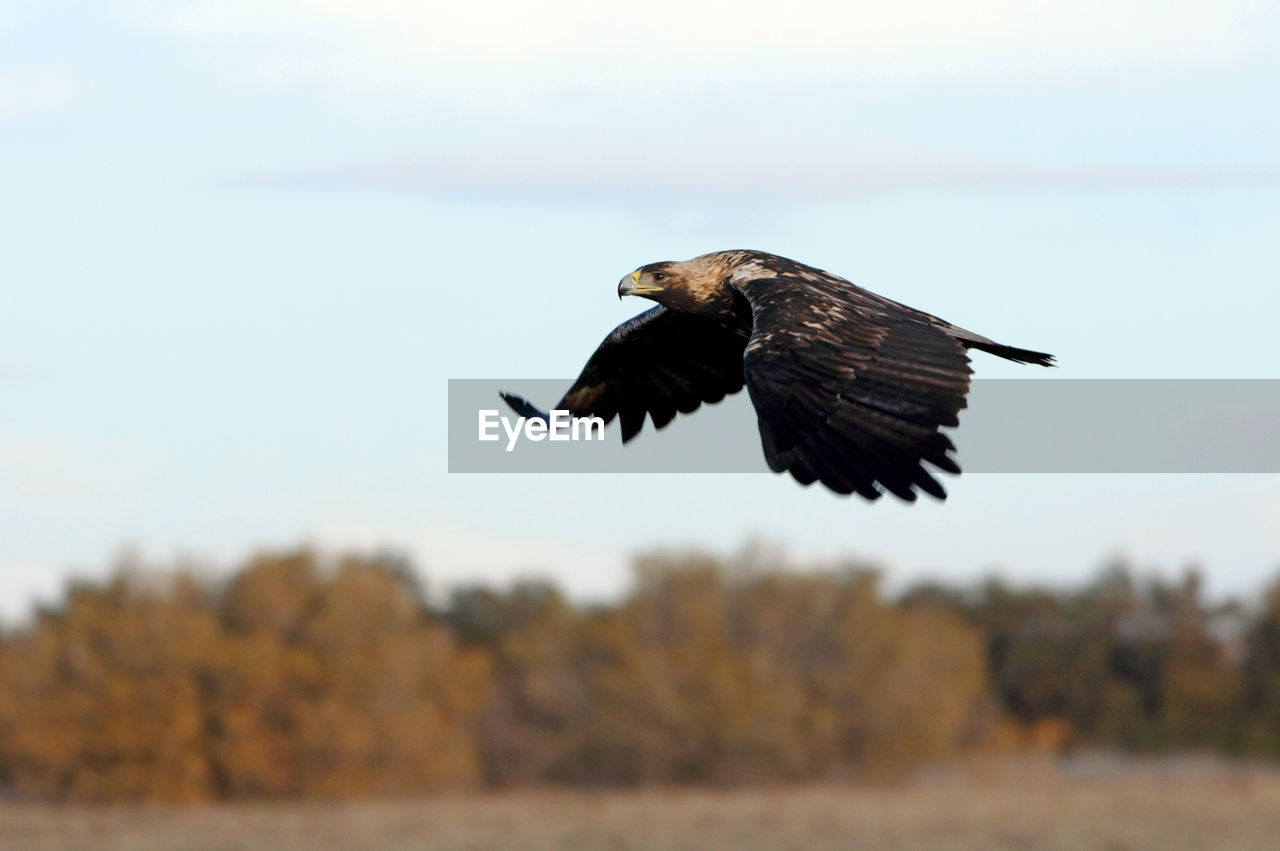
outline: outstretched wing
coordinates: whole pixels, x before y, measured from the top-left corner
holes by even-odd
[[[702,402],[716,402],[741,389],[744,383],[743,353],[750,331],[748,323],[729,318],[724,321],[675,311],[659,306],[638,315],[610,332],[588,361],[578,378],[556,406],[556,410],[567,410],[576,416],[600,416],[606,423],[619,416],[624,443],[640,432],[647,412],[656,428],[663,428],[679,413],[693,412]],[[503,397],[520,415],[546,417],[521,397],[503,393]]]
[[[734,283],[753,309],[753,330],[744,354],[747,388],[755,406],[766,460],[775,472],[787,471],[804,485],[819,480],[834,491],[877,499],[885,488],[904,500],[915,500],[917,488],[943,500],[946,492],[921,463],[926,461],[942,470],[958,474],[959,467],[949,454],[955,447],[940,427],[958,425],[958,411],[964,407],[970,372],[965,343],[934,323],[931,317],[880,298],[838,278],[811,274],[806,272],[757,278]]]

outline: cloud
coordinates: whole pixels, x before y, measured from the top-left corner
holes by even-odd
[[[1258,50],[1266,28],[1258,25],[1269,8],[1265,0],[1210,0],[1170,3],[1165,0],[1078,0],[1072,3],[1043,0],[907,0],[837,4],[822,0],[794,0],[783,9],[771,0],[651,0],[642,4],[613,4],[576,0],[482,0],[463,4],[452,0],[118,0],[146,27],[200,43],[235,41],[239,72],[278,87],[313,85],[352,95],[393,89],[430,96],[468,98],[479,92],[516,103],[536,93],[563,87],[634,90],[679,89],[690,84],[862,76],[894,79],[1007,72],[1066,73],[1117,66],[1232,60]]]
[[[80,102],[83,89],[79,76],[69,68],[61,66],[39,66],[32,67],[0,68],[0,122],[18,122],[42,119],[62,113]]]
[[[528,139],[473,144],[414,156],[383,158],[317,169],[243,176],[234,182],[255,187],[334,190],[371,189],[414,192],[442,196],[505,200],[693,203],[769,199],[823,200],[902,190],[1191,187],[1202,186],[1280,186],[1280,168],[1152,167],[1133,164],[1065,167],[1035,166],[1002,160],[976,158],[923,149],[849,143],[726,137],[683,140],[676,143],[630,137],[582,142]]]

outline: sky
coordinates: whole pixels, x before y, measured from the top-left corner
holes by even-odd
[[[1255,0],[869,3],[655,2],[624,7],[564,0],[446,3],[391,0],[52,0],[37,4],[0,0],[0,617],[19,618],[34,600],[53,600],[68,576],[102,576],[125,547],[159,564],[185,557],[228,569],[254,551],[310,542],[328,549],[391,548],[411,556],[432,587],[548,576],[584,600],[625,589],[632,554],[660,547],[727,551],[761,540],[806,560],[853,559],[885,567],[891,587],[928,577],[965,581],[992,570],[1019,582],[1079,582],[1117,555],[1154,571],[1200,564],[1214,593],[1253,594],[1280,570],[1280,476],[968,475],[950,482],[947,503],[866,505],[771,475],[466,476],[447,473],[445,422],[448,378],[571,378],[607,331],[646,305],[614,297],[618,277],[647,262],[747,246],[794,257],[1007,343],[1056,353],[1055,378],[1280,378],[1274,323],[1280,304],[1280,4]],[[1026,377],[1029,368],[976,356],[978,377]]]

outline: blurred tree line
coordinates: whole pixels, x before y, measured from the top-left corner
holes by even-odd
[[[388,557],[327,558],[300,551],[256,557],[229,580],[211,581],[190,570],[151,571],[125,565],[107,582],[72,585],[60,604],[0,638],[0,791],[43,799],[194,801],[237,798],[348,797],[521,784],[741,783],[865,776],[991,748],[1101,746],[1139,750],[1196,748],[1280,759],[1280,584],[1256,608],[1207,604],[1194,572],[1178,582],[1142,581],[1118,566],[1080,590],[1014,589],[993,580],[973,589],[922,585],[889,602],[874,572],[856,569],[798,572],[761,558],[653,557],[640,560],[634,591],[616,605],[575,607],[548,584],[526,583],[507,591],[465,588],[434,609],[404,562]]]

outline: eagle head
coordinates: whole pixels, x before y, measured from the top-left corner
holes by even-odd
[[[622,278],[618,286],[619,298],[626,295],[642,296],[676,311],[704,314],[722,314],[731,310],[734,302],[734,294],[727,281],[730,264],[725,256],[727,251],[683,261],[663,261],[642,266]]]

